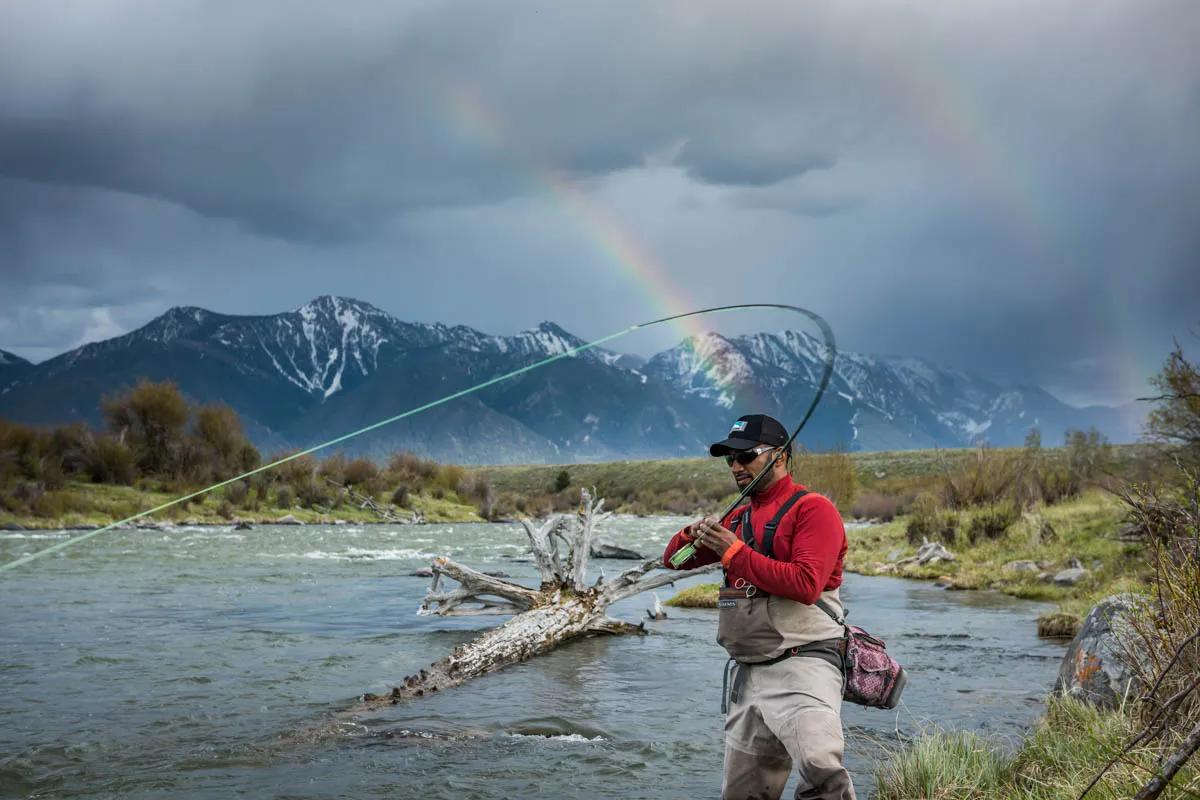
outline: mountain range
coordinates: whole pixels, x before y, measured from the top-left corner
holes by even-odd
[[[490,335],[468,327],[404,322],[366,302],[325,295],[290,312],[261,316],[224,315],[196,307],[176,307],[129,334],[88,344],[36,365],[0,349],[0,417],[36,425],[79,420],[101,425],[100,399],[143,378],[174,381],[193,402],[224,402],[239,412],[250,438],[265,452],[316,444],[584,344],[582,340],[550,321],[513,336]],[[705,453],[707,443],[723,436],[733,418],[752,411],[766,411],[790,424],[807,407],[824,364],[824,345],[807,333],[788,331],[728,337],[708,332],[646,359],[595,347],[349,440],[343,450],[379,458],[398,449],[459,463],[535,463],[681,456]],[[811,449],[875,450],[965,446],[984,440],[995,445],[1019,445],[1032,427],[1039,427],[1047,444],[1059,442],[1065,429],[1095,427],[1114,441],[1132,441],[1137,434],[1130,408],[1070,407],[1036,386],[1003,386],[978,375],[943,368],[919,358],[874,356],[840,351],[829,391],[799,439]]]

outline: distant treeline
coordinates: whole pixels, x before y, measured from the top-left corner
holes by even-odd
[[[71,482],[123,485],[183,495],[290,455],[286,452],[271,454],[267,461],[246,436],[237,413],[223,404],[191,405],[173,383],[142,381],[132,388],[104,398],[101,406],[106,429],[96,430],[81,422],[46,428],[33,427],[0,420],[0,508],[14,514],[53,518],[66,512],[62,490]],[[382,465],[373,461],[336,454],[320,459],[308,454],[220,489],[222,515],[232,517],[240,510],[305,508],[331,512],[347,501],[342,486],[383,503],[406,509],[412,496],[419,494],[475,506],[485,519],[517,511],[515,498],[497,496],[485,479],[464,469],[399,452]]]

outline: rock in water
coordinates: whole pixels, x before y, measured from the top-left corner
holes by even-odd
[[[595,558],[633,560],[644,560],[643,556],[635,551],[621,547],[612,543],[598,540],[592,542],[590,550],[590,557]]]
[[[1118,594],[1104,599],[1089,612],[1065,654],[1054,689],[1055,693],[1073,697],[1101,707],[1115,707],[1123,700],[1134,677],[1118,637],[1128,632],[1127,615],[1138,613],[1139,601],[1135,594]]]
[[[251,530],[254,528],[250,522],[244,520],[240,520],[234,525],[234,530]]]

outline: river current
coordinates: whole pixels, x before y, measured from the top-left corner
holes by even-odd
[[[723,652],[715,643],[716,611],[670,609],[667,621],[646,622],[650,635],[589,638],[438,695],[348,720],[335,716],[364,691],[380,692],[504,618],[416,617],[415,610],[430,581],[408,574],[442,554],[483,570],[500,570],[529,585],[537,583],[520,526],[511,524],[261,527],[246,532],[217,527],[114,531],[0,577],[0,797],[111,798],[524,798],[699,798],[719,795],[722,753],[720,693]],[[892,712],[846,706],[847,762],[862,798],[871,790],[873,764],[897,739],[931,727],[970,728],[1014,742],[1039,713],[1061,659],[1062,646],[1036,639],[1034,620],[1046,607],[986,592],[948,592],[923,583],[848,575],[843,593],[852,621],[883,637],[911,675],[903,706]],[[619,544],[653,555],[685,519],[618,517],[606,522],[603,534]],[[71,535],[60,532],[0,533],[0,559],[9,560]],[[648,593],[617,604],[612,615],[636,622],[654,600]],[[598,561],[588,571],[614,576],[630,562]],[[324,737],[295,736],[322,729]]]

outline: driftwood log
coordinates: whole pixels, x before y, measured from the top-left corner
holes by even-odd
[[[645,628],[607,616],[608,606],[637,594],[671,584],[683,578],[716,570],[719,563],[687,571],[666,570],[650,575],[662,566],[660,559],[650,559],[612,579],[601,577],[590,585],[585,574],[597,524],[609,515],[603,512],[603,500],[596,500],[585,488],[578,513],[553,516],[543,524],[523,523],[540,576],[540,586],[536,589],[488,575],[444,557],[432,562],[433,582],[417,613],[421,615],[462,616],[512,614],[509,620],[461,646],[382,695],[368,694],[362,696],[367,705],[394,703],[440,691],[551,650],[580,635],[643,632]],[[458,583],[454,589],[442,587],[447,577]]]

